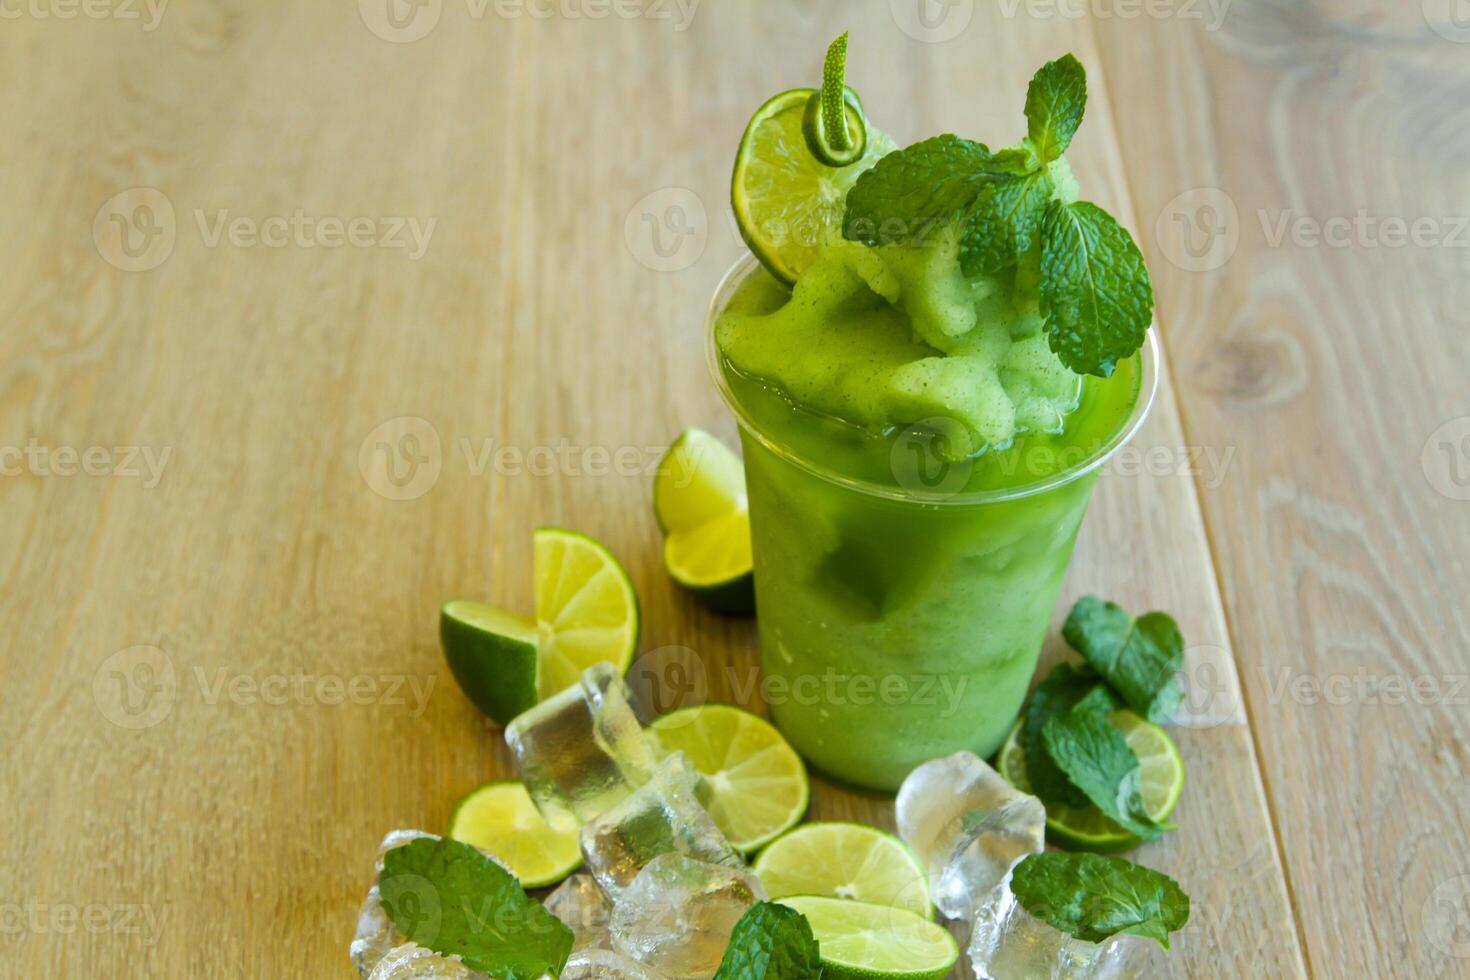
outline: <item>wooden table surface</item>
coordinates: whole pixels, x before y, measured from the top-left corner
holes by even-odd
[[[1187,635],[1189,700],[1176,731],[1190,772],[1175,834],[1135,856],[1178,877],[1195,899],[1192,923],[1150,975],[1214,977],[1470,977],[1470,692],[1466,689],[1470,530],[1470,314],[1470,19],[1463,0],[1154,0],[760,3],[729,0],[365,0],[361,2],[32,0],[5,5],[0,30],[0,207],[8,229],[0,271],[0,744],[0,976],[348,977],[346,950],[377,839],[393,826],[443,831],[453,800],[482,781],[514,772],[500,736],[456,690],[437,649],[436,606],[459,595],[529,608],[530,529],[554,522],[606,540],[635,577],[653,663],[677,646],[698,651],[714,700],[732,699],[723,669],[756,660],[753,625],[700,612],[662,573],[647,472],[673,435],[692,424],[735,436],[703,365],[702,313],[716,280],[742,250],[726,205],[730,158],[749,112],[776,89],[814,82],[825,42],[851,28],[851,73],[873,120],[903,143],[944,130],[1002,143],[1020,136],[1025,81],[1043,61],[1071,49],[1088,66],[1092,101],[1071,157],[1088,194],[1132,226],[1155,271],[1166,373],[1147,430],[1100,482],[1062,600],[1087,592],[1174,613]],[[891,824],[891,802],[817,785],[811,815]]]

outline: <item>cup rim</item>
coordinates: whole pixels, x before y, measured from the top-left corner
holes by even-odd
[[[913,490],[881,484],[844,474],[806,458],[773,440],[754,423],[731,389],[721,364],[716,334],[716,318],[740,284],[761,265],[753,254],[746,250],[723,275],[711,298],[705,324],[707,365],[719,393],[741,428],[772,454],[821,479],[853,491],[902,502],[946,506],[958,506],[991,503],[1032,497],[1072,482],[1099,469],[1137,433],[1149,415],[1157,395],[1159,350],[1156,323],[1152,323],[1141,351],[1139,395],[1125,424],[1092,454],[1072,466],[1035,481],[1018,486],[949,493]]]

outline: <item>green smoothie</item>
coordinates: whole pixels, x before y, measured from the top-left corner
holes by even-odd
[[[737,163],[735,199],[742,229],[756,254],[735,267],[716,296],[711,314],[712,370],[742,430],[766,696],[778,725],[809,762],[844,781],[893,790],[918,763],[964,748],[988,758],[1005,740],[1025,695],[1100,465],[1140,421],[1153,385],[1151,354],[1139,350],[1151,311],[1151,291],[1139,326],[1136,247],[1102,210],[1082,201],[1056,133],[1080,120],[1080,106],[1072,120],[1035,126],[1022,144],[997,152],[949,136],[831,173],[846,194],[846,222],[833,221],[798,253],[765,239],[742,197],[742,169],[758,174],[765,194],[775,181],[752,164]],[[1072,83],[1081,66],[1064,58],[1037,74],[1043,85]],[[768,122],[764,145],[795,155],[776,118]],[[853,215],[874,217],[878,233],[853,229]]]

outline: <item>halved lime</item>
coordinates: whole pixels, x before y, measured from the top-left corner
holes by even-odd
[[[750,612],[754,606],[750,529],[742,466],[735,454],[716,438],[699,429],[688,429],[678,437],[660,462],[654,480],[654,502],[656,519],[665,533],[664,564],[673,579],[708,607],[727,612]]]
[[[753,868],[773,899],[796,895],[824,896],[903,908],[926,918],[933,918],[925,871],[911,851],[898,837],[864,825],[840,822],[808,823],[775,840],[761,853]]]
[[[833,980],[878,980],[882,978],[901,978],[905,980],[938,980],[946,975],[958,960],[959,948],[947,930],[912,912],[893,907],[825,897],[799,896],[780,899],[780,903],[795,909],[806,917],[819,944],[824,977]]]
[[[534,534],[536,617],[540,637],[538,691],[543,700],[576,682],[586,668],[598,662],[610,662],[621,674],[627,671],[636,652],[640,619],[636,593],[628,574],[605,546],[585,534],[558,528],[538,528]]]
[[[732,177],[732,205],[742,237],[771,274],[789,285],[810,265],[827,236],[840,230],[846,194],[859,175],[895,147],[891,139],[870,125],[866,129],[866,145],[861,157],[852,165],[833,169],[814,157],[803,133],[803,116],[816,89],[802,88],[779,93],[761,106],[748,123],[738,151]]]
[[[485,850],[500,860],[525,888],[543,887],[561,881],[581,865],[577,831],[564,832],[554,829],[541,814],[521,781],[496,781],[484,785],[463,797],[455,806],[450,818],[449,837]]]
[[[440,637],[446,660],[456,681],[469,699],[483,712],[503,725],[537,702],[538,652],[539,635],[535,621],[475,601],[454,600],[444,604],[440,612]]]
[[[655,720],[649,728],[664,756],[681,750],[700,773],[709,792],[706,809],[734,847],[748,853],[779,836],[800,821],[808,805],[811,790],[803,762],[778,731],[762,718],[730,705],[708,704],[679,709]]]
[[[1184,784],[1184,765],[1175,743],[1163,729],[1126,709],[1120,709],[1107,715],[1141,761],[1142,800],[1150,817],[1157,822],[1165,821],[1176,807]],[[1137,836],[1119,826],[1095,807],[1076,808],[1054,803],[1046,803],[1048,842],[1067,849],[1107,853],[1131,849],[1143,842]],[[1030,792],[1018,722],[999,752],[996,769],[1001,775],[1019,789]]]

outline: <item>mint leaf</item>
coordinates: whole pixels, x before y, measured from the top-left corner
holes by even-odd
[[[957,219],[974,203],[984,186],[1005,176],[993,172],[992,155],[986,146],[945,133],[884,156],[873,167],[861,174],[847,195],[843,223],[843,237],[869,246],[918,243],[934,229]]]
[[[1145,840],[1155,840],[1173,826],[1157,824],[1147,813],[1141,794],[1141,764],[1122,735],[1093,704],[1082,704],[1063,715],[1052,716],[1043,726],[1043,740],[1047,753],[1072,784],[1106,815],[1128,831]]]
[[[1040,291],[1049,346],[1074,372],[1110,377],[1118,360],[1132,355],[1141,346],[1152,320],[1153,292],[1144,259],[1129,233],[1110,214],[1090,202],[1063,203],[1052,200],[1043,218]]]
[[[735,926],[715,980],[818,980],[822,972],[818,943],[806,918],[793,908],[768,902],[760,902],[749,909]]]
[[[1039,231],[1055,185],[1045,168],[991,183],[982,189],[971,211],[962,236],[960,257],[963,273],[968,276],[993,272],[1013,264],[1030,249]]]
[[[1151,612],[1135,619],[1118,605],[1089,596],[1081,599],[1073,607],[1063,628],[1063,635],[1069,645],[1084,657],[1117,691],[1130,708],[1154,723],[1164,723],[1174,714],[1183,696],[1177,676],[1183,665],[1183,638],[1175,621],[1163,612]]]
[[[1119,706],[1111,692],[1091,666],[1063,663],[1057,665],[1038,686],[1026,704],[1020,741],[1025,756],[1027,780],[1033,793],[1045,803],[1058,803],[1081,808],[1091,803],[1086,795],[1072,785],[1047,752],[1043,736],[1044,726],[1050,718],[1067,713],[1080,704],[1104,713]]]
[[[515,877],[470,845],[449,839],[421,838],[387,852],[379,884],[383,907],[398,929],[414,942],[440,953],[459,955],[467,966],[498,980],[536,980],[544,974],[558,975],[568,959],[573,943],[572,930],[527,896]]]
[[[1183,929],[1190,916],[1190,899],[1170,876],[1125,860],[1089,853],[1043,852],[1027,856],[1013,870],[1010,887],[1019,904],[1031,915],[1076,938],[1096,943],[1123,932],[1154,939],[1166,950],[1170,948],[1169,933]]]
[[[1083,117],[1087,97],[1085,69],[1072,54],[1046,64],[1035,74],[1028,87],[1025,109],[1028,126],[1028,138],[1044,162],[1048,163],[1058,158],[1066,151]]]

